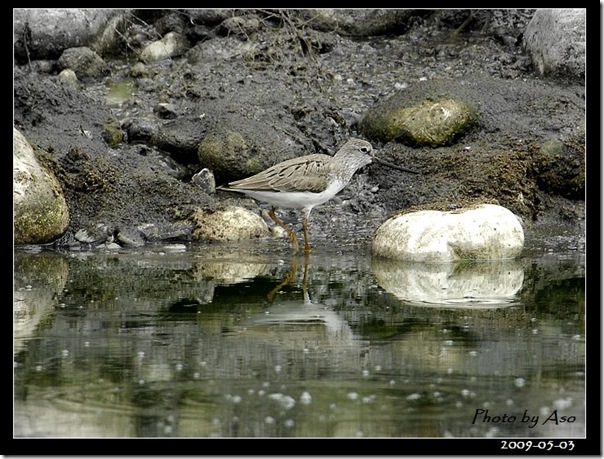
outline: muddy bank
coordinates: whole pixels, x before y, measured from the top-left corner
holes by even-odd
[[[471,20],[465,11],[400,10],[398,15],[347,16],[343,13],[308,20],[308,11],[210,10],[130,10],[108,17],[117,32],[114,45],[97,48],[108,69],[66,85],[59,76],[65,60],[59,51],[21,53],[17,41],[14,74],[14,126],[37,147],[38,158],[59,178],[70,210],[69,228],[58,243],[75,243],[77,231],[102,232],[94,241],[109,237],[124,241],[190,240],[195,231],[195,212],[211,212],[234,203],[259,213],[264,206],[249,200],[200,188],[191,177],[203,168],[211,169],[218,184],[253,173],[283,159],[307,153],[332,153],[351,136],[367,138],[359,122],[368,110],[394,96],[409,101],[451,93],[471,100],[479,109],[478,123],[451,145],[419,147],[393,140],[384,144],[369,138],[384,158],[423,172],[416,176],[371,165],[358,173],[339,197],[312,211],[311,238],[332,240],[368,239],[388,214],[406,208],[453,208],[474,201],[497,202],[522,217],[528,237],[564,227],[570,244],[580,249],[584,243],[584,85],[567,78],[541,77],[523,47],[523,34],[534,10],[512,10],[505,14],[476,14]],[[210,137],[244,139],[238,156],[223,164],[200,154],[199,145]],[[164,59],[141,58],[144,48],[171,33],[179,33],[181,49]],[[283,219],[300,229],[296,211],[282,210]]]

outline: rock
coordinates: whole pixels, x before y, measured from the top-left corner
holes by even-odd
[[[77,241],[84,244],[89,244],[95,246],[107,242],[113,242],[113,236],[114,228],[103,223],[99,223],[88,228],[82,228],[77,231],[74,236]]]
[[[114,118],[108,118],[103,124],[102,136],[109,146],[114,147],[118,145],[123,142],[125,136],[124,132],[121,128],[120,122]]]
[[[270,235],[268,227],[264,221],[259,215],[241,207],[235,206],[228,206],[223,209],[212,212],[195,211],[189,218],[193,221],[196,226],[193,231],[193,239],[205,241],[236,241],[255,238],[266,237]]]
[[[216,188],[215,179],[213,174],[208,168],[203,168],[202,170],[192,176],[192,183],[195,183],[197,185],[208,194],[213,194],[216,192]]]
[[[260,25],[259,19],[254,14],[249,16],[235,16],[227,18],[218,26],[219,32],[225,35],[231,35],[240,36],[244,38],[257,31]]]
[[[18,130],[14,128],[13,133],[14,180],[13,186],[14,224],[14,241],[15,245],[47,243],[61,236],[66,230],[69,223],[69,210],[60,184],[54,175],[39,164],[32,147],[27,140]]]
[[[62,54],[58,61],[59,67],[63,69],[72,69],[80,80],[88,81],[95,80],[110,73],[107,63],[97,54],[89,48],[85,47],[67,48]]]
[[[398,105],[386,100],[383,104],[377,104],[368,111],[361,121],[361,127],[366,135],[384,142],[396,139],[413,146],[438,146],[450,144],[476,123],[478,116],[477,111],[468,103],[449,97],[434,99],[428,99],[413,105]],[[400,100],[400,96],[396,94],[395,99]]]
[[[141,53],[140,58],[143,62],[147,63],[161,60],[181,55],[185,53],[190,48],[190,43],[186,37],[175,32],[170,32],[164,36],[161,40],[153,42],[144,49]]]
[[[515,258],[521,254],[524,243],[524,233],[520,220],[509,210],[501,206],[490,204],[483,204],[475,207],[446,212],[430,210],[407,213],[394,216],[385,221],[377,230],[372,245],[372,253],[376,256],[408,261],[437,262],[449,262],[459,260],[487,260]]]
[[[116,40],[122,40],[117,30],[122,22],[128,22],[129,11],[125,9],[74,8],[14,8],[13,19],[15,47],[15,58],[19,61],[26,62],[31,59],[57,59],[65,49],[76,47],[86,46],[99,53],[116,48]]]
[[[564,9],[538,9],[529,23],[524,34],[525,49],[531,56],[534,64],[541,75],[565,76],[574,78],[583,81],[585,76],[586,30],[586,9]]]
[[[214,173],[220,183],[225,180],[237,179],[249,176],[259,172],[281,161],[294,157],[293,148],[280,148],[279,140],[275,132],[269,127],[264,127],[253,121],[243,119],[239,126],[240,130],[229,129],[222,127],[211,131],[203,138],[198,147],[198,155],[200,164]],[[256,132],[252,132],[254,127],[258,127]]]
[[[159,103],[154,106],[153,110],[160,118],[165,119],[175,119],[178,115],[176,105],[171,103]]]
[[[71,69],[64,69],[59,73],[58,78],[59,82],[63,85],[68,86],[75,90],[78,89],[79,85],[78,79],[76,73]]]
[[[402,33],[409,28],[414,18],[431,14],[431,10],[403,9],[340,9],[323,8],[319,9],[307,9],[295,10],[290,13],[286,11],[280,14],[291,14],[298,20],[303,21],[305,27],[310,27],[320,30],[340,33],[345,35],[362,36],[383,35],[397,33]]]

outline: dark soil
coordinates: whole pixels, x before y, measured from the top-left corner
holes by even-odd
[[[128,43],[113,57],[104,56],[112,75],[74,90],[60,84],[55,73],[36,73],[28,63],[14,67],[14,124],[30,141],[48,152],[38,154],[60,179],[70,207],[71,223],[62,241],[70,241],[79,229],[107,225],[109,233],[136,233],[140,225],[151,224],[167,228],[182,221],[195,208],[212,210],[228,201],[259,211],[259,206],[251,200],[223,194],[206,194],[190,177],[204,167],[197,155],[197,145],[210,133],[234,131],[242,134],[261,168],[286,158],[307,153],[333,153],[349,136],[364,137],[358,122],[369,108],[391,96],[412,101],[452,93],[478,106],[479,124],[451,145],[435,148],[416,148],[394,141],[381,145],[370,138],[382,157],[422,172],[419,176],[372,165],[359,172],[339,197],[312,211],[311,226],[312,239],[346,243],[347,238],[368,239],[388,214],[407,208],[455,208],[475,201],[500,202],[522,218],[529,233],[543,223],[543,228],[565,228],[570,246],[584,245],[584,124],[585,88],[581,84],[538,77],[522,47],[522,34],[533,10],[514,10],[508,14],[477,12],[466,24],[467,11],[422,11],[409,15],[396,27],[374,27],[369,33],[328,31],[304,21],[302,13],[247,10],[231,13],[239,20],[239,29],[219,19],[193,24],[184,12],[167,11],[132,13],[131,27],[122,32]],[[184,34],[194,46],[182,56],[147,65],[144,74],[132,77],[141,31],[154,38],[174,29]],[[119,105],[106,103],[113,84],[133,80],[135,91]],[[244,170],[215,168],[217,184],[246,175]],[[191,232],[166,232],[159,239],[189,239]],[[281,210],[286,221],[298,224],[297,212]],[[108,126],[117,126],[124,140],[116,143]],[[169,103],[174,108],[167,112],[159,109],[161,103]]]

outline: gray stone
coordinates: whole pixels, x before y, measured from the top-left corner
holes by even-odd
[[[566,76],[581,79],[585,78],[586,18],[586,9],[538,9],[526,29],[524,36],[525,48],[532,58],[533,63],[541,75]]]

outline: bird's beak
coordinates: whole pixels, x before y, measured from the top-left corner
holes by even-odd
[[[388,162],[379,158],[374,156],[373,159],[376,162],[385,166],[402,171],[411,173],[416,174],[420,174],[420,172],[402,167]]]

